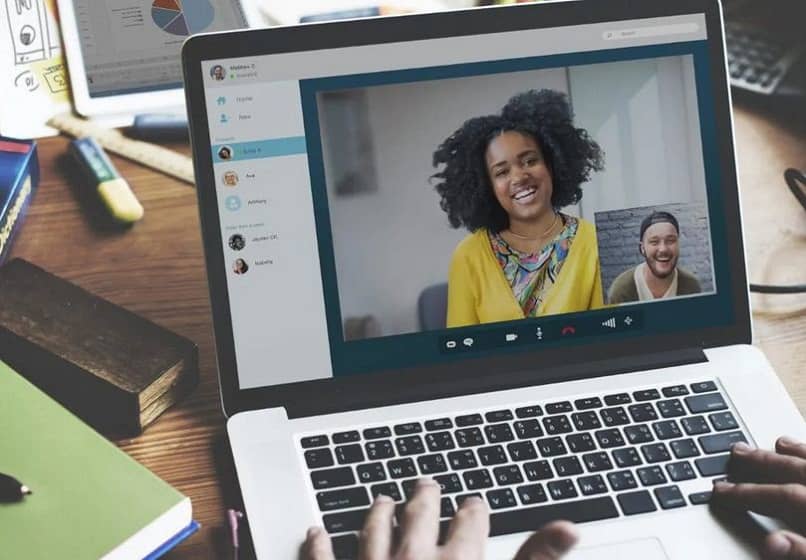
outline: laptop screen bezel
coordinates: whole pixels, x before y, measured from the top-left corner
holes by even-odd
[[[716,0],[677,0],[673,3],[641,0],[601,0],[594,2],[574,1],[487,8],[211,34],[191,37],[183,46],[182,57],[201,224],[214,325],[218,370],[224,411],[228,416],[240,411],[282,406],[292,415],[309,415],[491,390],[603,375],[595,363],[618,363],[619,370],[628,371],[651,355],[666,356],[685,349],[699,349],[751,342],[751,329],[734,146],[720,7]],[[582,353],[576,346],[458,361],[449,365],[427,366],[255,388],[241,389],[239,384],[223,253],[204,91],[203,61],[379,44],[680,15],[705,14],[709,65],[713,82],[714,121],[716,126],[725,222],[731,243],[727,244],[733,322],[727,326],[691,329],[684,332],[588,343]],[[266,363],[267,372],[279,365]]]

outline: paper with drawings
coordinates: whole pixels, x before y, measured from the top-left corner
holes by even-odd
[[[50,117],[70,110],[69,82],[62,52],[54,0],[0,0],[0,77],[0,135],[16,138],[35,138],[54,135],[59,132],[44,124]]]

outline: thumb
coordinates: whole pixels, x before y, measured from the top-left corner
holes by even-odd
[[[778,531],[769,535],[765,540],[762,553],[765,559],[774,560],[782,559],[797,560],[806,560],[806,538],[790,531]]]
[[[556,521],[546,525],[541,529],[530,536],[521,547],[514,560],[557,560],[564,556],[576,543],[578,539],[577,532],[573,524],[567,521]]]

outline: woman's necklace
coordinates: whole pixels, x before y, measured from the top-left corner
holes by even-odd
[[[554,218],[551,224],[540,236],[536,237],[531,237],[520,235],[516,233],[510,229],[508,229],[509,234],[516,238],[520,240],[525,241],[533,242],[545,239],[554,229],[559,219],[559,212],[554,212]]]

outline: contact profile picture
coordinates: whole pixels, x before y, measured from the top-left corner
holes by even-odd
[[[238,185],[239,179],[238,174],[233,171],[226,171],[222,177],[223,184],[229,187],[234,187]]]
[[[227,161],[232,159],[234,154],[233,149],[229,146],[223,146],[217,151],[218,157],[222,160]]]
[[[233,273],[240,275],[245,274],[249,269],[249,267],[245,260],[241,258],[239,258],[234,261],[233,266]]]
[[[222,81],[225,79],[226,75],[224,67],[221,65],[214,65],[210,70],[210,74],[213,79],[217,81]]]
[[[229,239],[228,243],[230,248],[233,250],[238,251],[242,250],[245,246],[246,242],[244,236],[240,234],[233,234]]]

